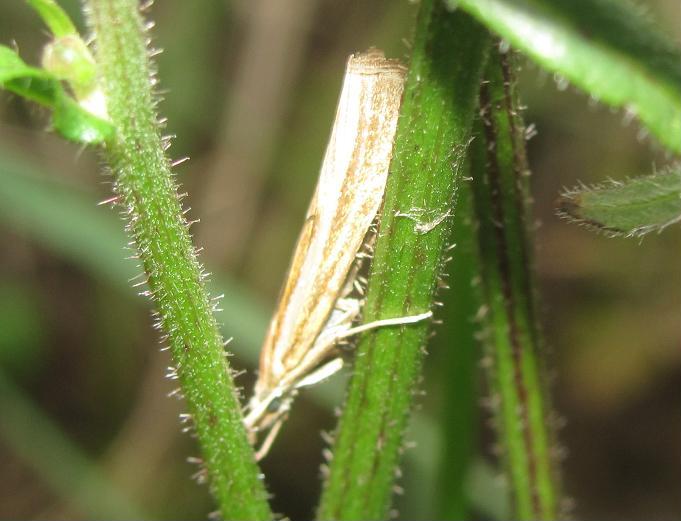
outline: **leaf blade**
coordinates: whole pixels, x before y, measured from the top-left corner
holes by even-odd
[[[573,0],[569,2],[551,2],[547,0],[461,0],[456,3],[548,70],[558,73],[598,99],[611,106],[625,109],[630,114],[637,116],[666,148],[681,154],[681,52],[658,34],[658,30],[650,19],[628,2],[609,0]]]
[[[27,2],[40,16],[53,34],[57,37],[72,35],[76,35],[77,31],[73,23],[66,12],[53,0],[27,0]]]
[[[81,106],[66,93],[59,80],[51,73],[45,70],[27,65],[14,50],[0,44],[0,87],[32,101],[53,109],[53,125],[55,130],[66,139],[79,143],[92,144],[103,143],[114,136],[114,128],[111,123],[93,114]]]
[[[621,182],[611,181],[603,185],[588,187],[581,187],[563,192],[559,200],[557,210],[558,216],[612,236],[639,237],[653,231],[659,232],[668,226],[681,220],[681,163],[662,172]]]
[[[46,106],[53,106],[56,99],[56,92],[59,87],[57,80],[47,71],[27,65],[18,55],[15,51],[5,46],[0,45],[0,86],[11,92]]]

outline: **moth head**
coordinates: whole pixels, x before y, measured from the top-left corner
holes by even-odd
[[[275,396],[269,403],[266,408],[266,412],[270,414],[277,414],[282,408],[284,404],[284,398],[281,396]]]
[[[259,460],[266,455],[290,409],[291,403],[297,391],[293,389],[276,389],[263,396],[257,394],[252,397],[246,409],[246,415],[244,419],[244,423],[248,431],[249,442],[256,448],[256,459]]]

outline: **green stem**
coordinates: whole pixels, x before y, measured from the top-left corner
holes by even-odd
[[[524,520],[547,520],[557,518],[557,487],[550,454],[550,432],[547,419],[547,406],[540,374],[541,339],[535,315],[534,290],[531,269],[532,264],[527,225],[529,210],[523,125],[518,113],[511,68],[507,56],[494,52],[488,66],[486,81],[481,88],[480,100],[483,114],[480,135],[471,151],[474,204],[478,222],[481,279],[489,353],[492,361],[489,377],[493,403],[497,403],[496,418],[500,441],[505,450],[504,459],[515,506],[514,518]]]
[[[477,404],[479,364],[480,355],[474,320],[480,300],[472,282],[476,274],[474,230],[471,222],[472,204],[470,194],[463,187],[458,195],[457,210],[454,219],[452,241],[456,246],[453,252],[455,257],[446,283],[451,287],[442,296],[442,310],[443,324],[437,328],[437,334],[429,346],[433,356],[439,382],[440,412],[443,446],[438,458],[437,519],[466,519],[470,517],[470,500],[467,494],[466,483],[476,452],[477,425],[480,414]]]
[[[451,228],[450,214],[455,200],[460,168],[464,160],[487,49],[488,34],[476,23],[462,12],[448,13],[442,3],[434,0],[424,0],[421,4],[383,211],[370,278],[364,321],[415,314],[431,308],[442,262],[443,250]],[[384,519],[389,512],[394,481],[412,398],[418,383],[422,355],[428,324],[422,323],[406,327],[380,329],[363,336],[357,349],[355,372],[337,434],[329,475],[324,487],[318,514],[319,519]]]
[[[165,333],[203,457],[203,473],[218,504],[221,515],[228,519],[272,519],[264,487],[243,427],[239,403],[225,357],[222,338],[213,315],[213,307],[204,286],[204,276],[192,244],[168,160],[164,154],[164,142],[159,133],[143,24],[136,0],[87,0],[86,5],[90,23],[97,37],[97,59],[110,117],[117,130],[116,136],[105,145],[105,156],[115,176],[116,190],[128,220],[128,230],[133,238],[147,277],[149,290],[158,310],[158,326]]]

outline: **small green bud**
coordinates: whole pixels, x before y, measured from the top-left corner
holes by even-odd
[[[96,85],[96,64],[87,46],[78,35],[66,35],[56,39],[44,47],[42,59],[42,64],[44,68],[59,78],[68,82],[78,98],[87,95]]]

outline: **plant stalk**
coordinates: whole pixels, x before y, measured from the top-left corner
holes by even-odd
[[[473,199],[477,221],[480,259],[480,286],[483,296],[482,318],[488,355],[488,377],[498,437],[515,509],[513,518],[523,520],[548,520],[557,518],[558,484],[550,449],[552,440],[545,387],[542,378],[542,343],[535,311],[535,296],[528,224],[530,217],[524,125],[519,115],[510,57],[495,50],[491,55],[480,95],[481,115],[478,135],[471,149],[471,167]]]
[[[115,191],[127,221],[127,227],[147,278],[148,293],[154,302],[157,312],[157,324],[170,348],[174,365],[171,375],[178,378],[189,411],[188,420],[201,448],[202,462],[197,477],[208,482],[223,518],[237,520],[264,520],[273,518],[266,500],[266,492],[243,426],[240,405],[225,356],[223,341],[213,314],[214,306],[204,286],[205,274],[197,259],[169,163],[164,152],[168,142],[160,136],[155,106],[157,99],[153,91],[153,78],[143,21],[136,0],[87,0],[84,6],[96,38],[96,59],[110,117],[116,129],[116,136],[106,143],[104,154],[115,178]]]
[[[364,321],[418,314],[431,307],[442,267],[461,170],[464,161],[488,46],[488,33],[463,12],[448,12],[441,1],[423,0],[420,7],[384,205],[368,287]],[[428,323],[381,329],[363,335],[358,345],[354,373],[336,436],[328,477],[325,483],[318,513],[318,519],[383,519],[388,517],[397,469],[404,442],[403,437],[418,382]]]

